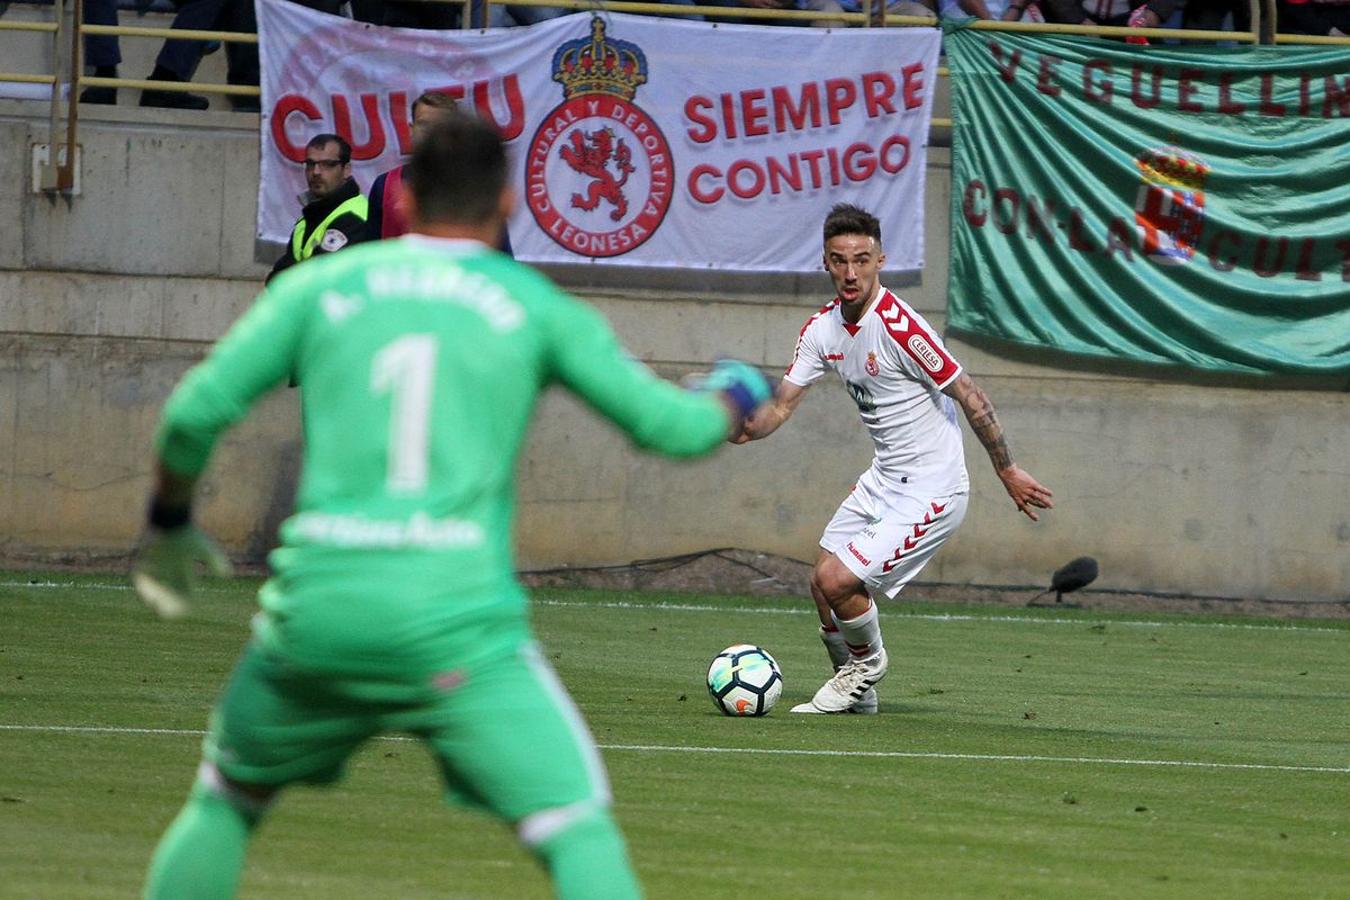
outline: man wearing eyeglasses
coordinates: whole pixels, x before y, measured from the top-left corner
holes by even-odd
[[[301,218],[294,227],[287,250],[277,261],[266,280],[270,282],[280,272],[315,255],[333,252],[367,239],[368,203],[351,174],[351,148],[348,142],[337,134],[323,133],[311,139],[305,149],[304,171],[308,191],[299,197],[303,209]]]

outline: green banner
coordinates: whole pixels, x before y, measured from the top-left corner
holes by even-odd
[[[1227,372],[1350,373],[1350,54],[1345,47],[1138,46],[1104,40],[979,31],[958,25],[945,37],[953,90],[952,255],[948,322],[957,330],[1072,352]]]

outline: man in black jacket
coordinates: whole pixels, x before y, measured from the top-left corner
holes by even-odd
[[[280,272],[317,254],[330,253],[367,239],[368,202],[351,175],[351,147],[346,140],[336,134],[326,133],[313,137],[306,146],[304,165],[308,191],[299,197],[303,207],[302,217],[295,225],[287,251],[277,261],[267,278],[268,283]]]

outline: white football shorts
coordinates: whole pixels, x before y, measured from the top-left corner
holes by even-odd
[[[837,556],[849,570],[860,579],[874,597],[879,592],[892,599],[913,579],[963,520],[968,504],[968,492],[934,497],[913,494],[883,493],[867,487],[863,478],[840,506],[826,527],[819,542],[821,547]]]

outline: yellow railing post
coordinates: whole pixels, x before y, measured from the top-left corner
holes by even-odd
[[[74,190],[77,161],[77,88],[80,62],[79,25],[82,9],[81,0],[75,0],[68,4],[60,0],[53,0],[53,14],[56,27],[53,33],[53,72],[46,157],[39,166],[39,184],[35,187],[44,192],[60,192],[68,195]],[[66,91],[64,117],[62,113],[62,88]]]
[[[1255,6],[1259,1],[1262,11],[1259,31],[1256,24],[1252,25],[1253,31],[1257,31],[1260,36],[1260,42],[1264,44],[1276,44],[1276,36],[1278,29],[1278,12],[1275,0],[1251,0]]]
[[[53,77],[49,116],[49,154],[47,163],[43,166],[42,187],[47,189],[48,173],[54,166],[54,145],[58,127],[59,105],[61,94],[61,61],[64,55],[63,40],[66,36],[62,27],[64,15],[64,0],[53,0],[53,14],[56,30],[53,34],[52,56],[53,62]]]
[[[69,54],[70,70],[66,111],[67,122],[64,155],[58,154],[57,190],[68,194],[73,190],[75,182],[74,174],[78,163],[78,102],[79,84],[82,73],[83,53],[83,44],[81,32],[84,0],[74,0],[71,12],[71,26],[69,30]]]

